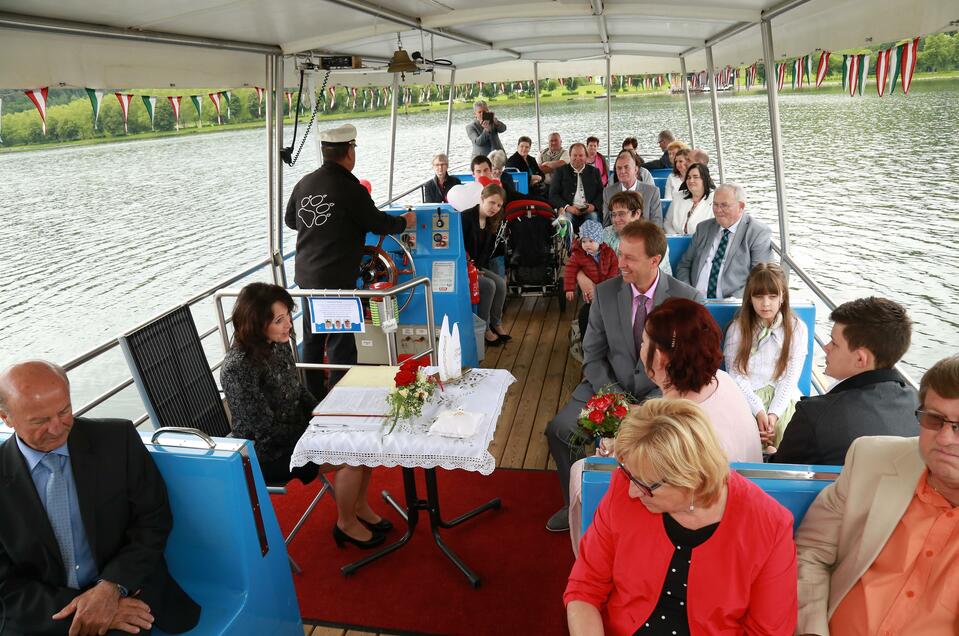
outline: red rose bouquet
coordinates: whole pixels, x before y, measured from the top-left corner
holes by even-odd
[[[397,423],[400,418],[407,419],[417,417],[422,414],[423,405],[432,395],[439,380],[435,376],[427,375],[422,368],[429,365],[429,359],[425,357],[407,359],[400,367],[394,378],[395,387],[387,396],[387,402],[390,406],[389,415],[391,419],[388,434],[393,432]]]
[[[629,402],[629,396],[625,393],[615,392],[605,387],[588,400],[585,406],[581,411],[578,421],[580,429],[579,433],[575,434],[580,444],[584,445],[592,440],[597,440],[597,446],[602,438],[614,438],[623,419],[628,414]]]

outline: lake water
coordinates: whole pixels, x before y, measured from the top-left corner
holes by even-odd
[[[0,155],[0,367],[28,356],[63,362],[119,334],[267,255],[264,129]],[[959,261],[954,244],[959,232],[959,146],[955,143],[959,122],[959,82],[915,82],[910,95],[854,98],[831,92],[783,95],[781,109],[793,256],[837,302],[872,294],[887,296],[906,304],[915,323],[913,345],[904,362],[915,378],[942,355],[959,352],[959,321],[954,312],[959,293]],[[746,186],[749,211],[778,229],[765,95],[720,95],[726,178]],[[655,134],[664,127],[688,137],[682,96],[613,99],[612,136],[614,150],[625,136],[638,136],[643,154],[655,154]],[[428,178],[431,153],[445,146],[446,112],[401,115],[395,182],[396,193]],[[542,135],[558,130],[567,144],[595,133],[605,153],[606,108],[604,99],[544,105]],[[389,120],[383,117],[353,121],[359,132],[356,174],[373,182],[375,200],[386,199],[389,149]],[[82,404],[128,374],[118,352],[73,374],[75,403]],[[521,133],[536,137],[532,105],[494,105],[509,130],[501,136],[510,152]],[[708,97],[698,96],[693,103],[696,143],[710,151],[716,165]],[[463,129],[473,115],[463,109],[455,112],[450,159],[455,165],[469,160],[470,145]],[[312,139],[295,167],[285,171],[284,193],[317,165]],[[130,389],[112,406],[96,411],[136,417],[143,409]],[[201,329],[216,324],[211,302],[193,310]],[[208,339],[210,356],[221,354],[215,337]],[[295,235],[287,230],[284,245],[292,247]]]

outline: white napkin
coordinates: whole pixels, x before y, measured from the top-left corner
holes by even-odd
[[[454,411],[447,410],[440,413],[435,421],[431,426],[429,430],[429,434],[462,439],[468,438],[474,435],[482,418],[482,414],[469,412],[458,409]]]

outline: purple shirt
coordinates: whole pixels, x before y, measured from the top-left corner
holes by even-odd
[[[641,297],[645,302],[645,307],[647,316],[653,307],[653,299],[660,280],[660,275],[658,272],[656,279],[646,292],[640,292],[633,283],[630,285],[633,297],[631,319],[631,324],[634,323],[639,304]]]

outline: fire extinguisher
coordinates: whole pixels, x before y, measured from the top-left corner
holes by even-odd
[[[467,270],[468,274],[471,304],[478,304],[480,300],[479,275],[479,271],[472,260],[468,260]]]

